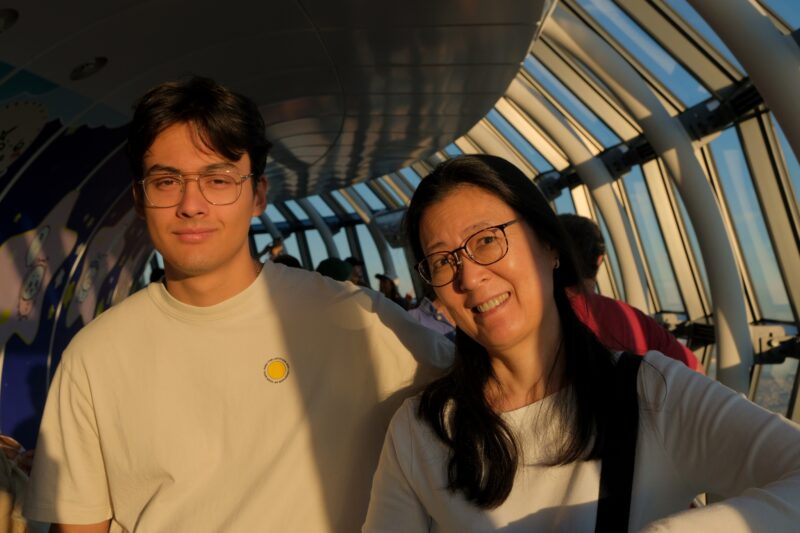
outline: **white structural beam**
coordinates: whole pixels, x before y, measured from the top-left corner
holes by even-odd
[[[557,9],[545,29],[546,34],[594,72],[603,82],[641,126],[647,139],[668,169],[683,199],[696,232],[707,270],[714,307],[713,313],[719,361],[718,379],[738,392],[748,393],[749,375],[753,355],[743,289],[734,254],[715,195],[696,157],[688,134],[678,120],[671,117],[654,93],[632,67],[603,40],[588,29],[586,25],[565,9]]]
[[[644,271],[640,256],[634,246],[635,240],[630,222],[622,203],[613,189],[613,178],[605,165],[591,153],[565,121],[554,113],[541,95],[532,88],[525,86],[516,78],[507,91],[506,96],[519,105],[559,146],[565,153],[581,179],[587,186],[605,221],[618,257],[626,298],[631,305],[644,310],[650,310],[644,284],[640,274]]]
[[[273,239],[278,238],[283,238],[282,234],[271,220],[266,214],[267,213],[263,213],[258,216],[259,220],[263,223],[267,230],[269,232]]]
[[[351,205],[359,216],[364,222],[367,229],[374,241],[386,276],[393,279],[398,278],[391,255],[389,244],[375,221],[371,211],[366,202],[354,188],[340,190],[341,194]]]
[[[718,1],[705,0],[689,0],[690,3],[712,28],[741,63],[767,105],[771,109],[785,134],[796,155],[800,158],[800,107],[797,103],[797,96],[800,92],[800,48],[792,36],[781,33],[765,14],[761,12],[748,0],[726,0],[722,6]]]
[[[338,250],[334,242],[330,228],[310,202],[308,198],[301,198],[296,201],[300,206],[308,215],[312,223],[319,232],[326,249],[327,256],[339,259],[340,257]]]

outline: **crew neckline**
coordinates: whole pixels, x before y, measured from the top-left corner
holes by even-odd
[[[169,315],[178,319],[195,322],[202,322],[216,320],[233,312],[252,306],[251,300],[257,297],[267,295],[270,286],[266,281],[268,265],[264,265],[258,275],[249,286],[237,294],[217,304],[209,306],[196,306],[182,302],[169,293],[165,283],[152,283],[147,287],[148,295],[155,304]]]

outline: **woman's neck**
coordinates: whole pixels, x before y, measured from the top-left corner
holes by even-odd
[[[523,346],[511,353],[489,354],[494,375],[487,385],[486,391],[487,399],[496,411],[505,412],[534,403],[561,389],[564,361],[560,321],[556,315],[554,324],[544,324],[540,330],[554,333],[539,335],[534,345]]]

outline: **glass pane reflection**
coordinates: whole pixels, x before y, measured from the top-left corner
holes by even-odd
[[[778,320],[792,321],[793,319],[786,292],[775,258],[773,249],[757,199],[751,178],[736,131],[730,127],[710,144],[722,186],[746,265],[764,318]]]

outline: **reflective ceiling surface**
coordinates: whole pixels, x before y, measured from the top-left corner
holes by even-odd
[[[4,33],[0,59],[91,99],[90,107],[101,105],[129,116],[132,102],[148,88],[160,82],[189,74],[207,75],[254,99],[259,104],[275,148],[267,167],[271,201],[314,194],[390,172],[430,155],[467,131],[488,112],[514,78],[552,1],[546,0],[510,0],[497,3],[477,0],[389,1],[272,0],[261,2],[233,0],[224,3],[177,0],[108,2],[97,0],[62,2],[29,0],[15,7],[20,15],[12,31]],[[96,75],[75,81],[69,78],[73,68],[101,56],[109,61]]]

